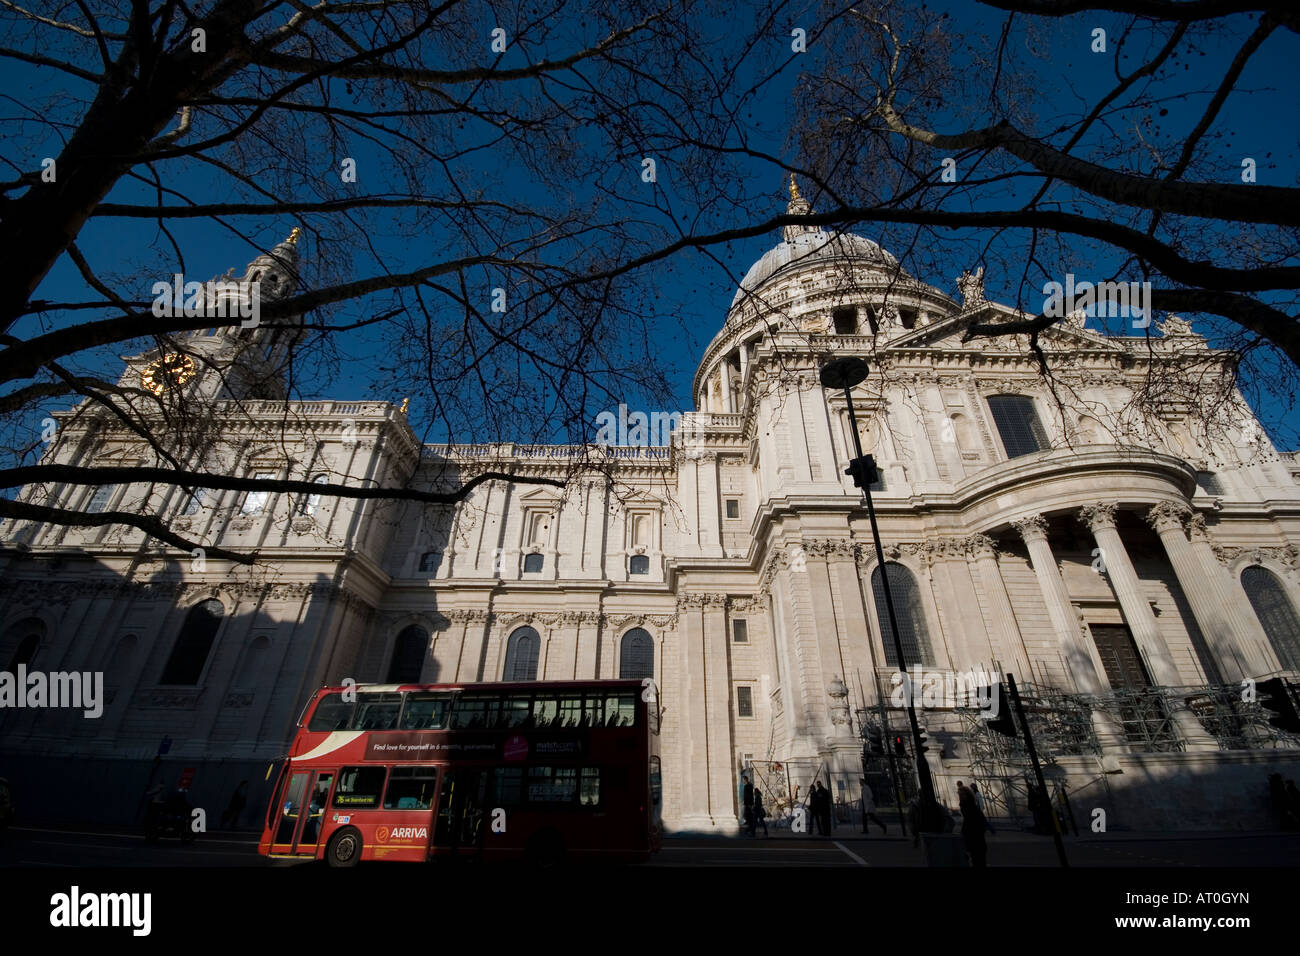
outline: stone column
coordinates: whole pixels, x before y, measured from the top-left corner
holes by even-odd
[[[1045,519],[1039,514],[1011,523],[1027,544],[1032,565],[1044,597],[1047,612],[1058,637],[1061,653],[1068,673],[1072,676],[1079,691],[1086,694],[1102,694],[1108,687],[1095,664],[1091,653],[1084,643],[1077,617],[1046,536],[1047,527]]]
[[[1003,667],[1011,667],[1026,680],[1032,679],[1031,666],[997,560],[996,544],[993,539],[978,533],[967,540],[968,547],[990,609],[991,644]]]
[[[1142,590],[1142,586],[1115,525],[1116,504],[1100,503],[1080,509],[1080,518],[1090,528],[1100,549],[1105,569],[1129,627],[1156,684],[1165,687],[1178,687],[1182,683],[1152,609]],[[1217,742],[1182,702],[1171,700],[1172,715],[1189,751],[1218,751]]]
[[[1220,679],[1235,683],[1250,675],[1250,669],[1243,655],[1232,639],[1233,627],[1227,607],[1228,601],[1218,575],[1207,575],[1184,533],[1183,526],[1191,511],[1181,504],[1162,502],[1149,509],[1145,518],[1161,539],[1182,590],[1220,671]]]
[[[728,372],[728,365],[724,358],[719,367],[722,412],[729,413],[734,411],[732,403],[731,387]]]
[[[1196,514],[1189,521],[1190,546],[1197,558],[1203,579],[1215,590],[1219,605],[1230,622],[1234,648],[1233,657],[1242,661],[1247,675],[1256,677],[1273,672],[1279,666],[1271,652],[1271,645],[1251,607],[1242,588],[1218,560],[1202,515]]]
[[[735,749],[732,731],[733,700],[731,696],[731,673],[728,658],[728,633],[725,596],[721,594],[704,595],[705,605],[703,609],[705,671],[704,675],[705,703],[707,718],[707,768],[709,812],[715,823],[728,823],[737,820],[738,807],[736,798]]]
[[[724,552],[721,539],[721,520],[720,516],[721,500],[719,490],[719,466],[717,452],[701,452],[700,460],[697,467],[699,517],[698,522],[700,547],[703,554],[714,556],[722,556]],[[626,565],[624,565],[622,580],[626,580]]]
[[[1085,644],[1078,620],[1046,535],[1047,525],[1042,515],[1033,515],[1011,524],[1025,541],[1029,551],[1032,565],[1043,593],[1046,608],[1058,637],[1060,651],[1067,670],[1080,693],[1096,696],[1105,693],[1108,687],[1089,647]],[[1122,726],[1105,706],[1094,706],[1091,713],[1093,728],[1104,752],[1111,753],[1127,752],[1128,748]]]
[[[712,829],[718,824],[710,812],[710,776],[708,684],[706,675],[707,637],[705,630],[705,607],[700,595],[685,595],[679,601],[682,688],[678,730],[681,753],[681,811],[680,824],[683,829]],[[730,753],[718,757],[730,762]]]

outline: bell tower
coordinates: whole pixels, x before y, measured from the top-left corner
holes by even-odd
[[[287,238],[249,263],[242,277],[236,277],[233,269],[205,283],[181,281],[183,276],[175,276],[172,284],[161,282],[155,285],[155,309],[173,309],[185,317],[206,316],[225,323],[175,336],[176,349],[158,348],[127,359],[128,368],[121,382],[127,388],[141,388],[161,398],[169,394],[195,401],[282,399],[287,395],[286,370],[293,348],[303,336],[301,315],[265,321],[261,314],[265,305],[291,296],[299,286],[299,259],[297,246],[302,229],[295,227]],[[236,326],[228,323],[232,316],[242,319]]]

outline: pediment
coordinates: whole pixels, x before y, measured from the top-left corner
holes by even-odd
[[[542,507],[551,506],[557,506],[563,498],[554,489],[548,486],[539,486],[518,495],[517,500],[532,506]]]

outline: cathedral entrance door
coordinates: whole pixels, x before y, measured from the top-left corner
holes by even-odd
[[[1090,629],[1111,688],[1115,696],[1120,719],[1129,742],[1145,750],[1158,751],[1180,750],[1181,746],[1168,708],[1159,694],[1155,692],[1147,670],[1129,628],[1124,625],[1104,625],[1092,624]]]

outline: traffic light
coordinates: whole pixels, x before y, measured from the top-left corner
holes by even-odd
[[[926,728],[922,726],[918,728],[918,737],[917,750],[919,754],[923,754],[929,751],[928,745],[929,741]]]
[[[902,735],[896,735],[894,738],[894,752],[895,756],[902,757],[906,757],[906,750],[904,744]]]
[[[981,688],[979,692],[982,699],[990,701],[992,706],[996,708],[996,716],[986,721],[987,727],[991,730],[1009,737],[1017,737],[1018,735],[1011,713],[1008,699],[1000,683],[991,687]]]
[[[1257,686],[1257,693],[1260,704],[1267,710],[1273,712],[1275,716],[1269,716],[1269,723],[1279,729],[1292,733],[1300,733],[1300,716],[1285,679],[1279,677],[1260,682]]]
[[[877,756],[883,756],[885,752],[882,732],[878,730],[870,731],[868,743],[870,754]]]
[[[851,476],[856,487],[867,488],[878,481],[878,475],[874,458],[870,455],[865,455],[849,461],[845,474]]]

